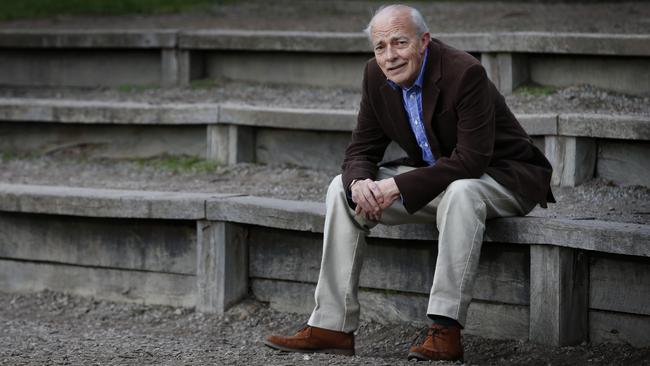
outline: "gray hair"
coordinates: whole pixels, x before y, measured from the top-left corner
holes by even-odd
[[[374,13],[372,18],[364,30],[363,30],[366,35],[371,42],[372,40],[372,27],[376,17],[384,11],[401,10],[409,10],[413,24],[415,25],[418,37],[422,36],[424,33],[428,33],[429,29],[421,13],[416,9],[412,7],[404,5],[398,4],[388,5],[382,6]]]

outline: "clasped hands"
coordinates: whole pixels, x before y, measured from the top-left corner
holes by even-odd
[[[400,192],[393,178],[383,179],[384,180],[375,181],[368,179],[354,181],[350,186],[352,202],[356,203],[355,215],[363,214],[365,218],[370,220],[379,221],[383,210],[391,205],[396,199],[400,197]]]

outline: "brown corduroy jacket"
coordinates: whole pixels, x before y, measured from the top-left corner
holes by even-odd
[[[507,106],[503,97],[488,78],[484,69],[474,57],[465,52],[453,48],[433,38],[429,45],[422,91],[422,110],[427,139],[437,163],[427,167],[409,123],[402,101],[401,90],[392,88],[374,58],[367,62],[364,73],[362,97],[357,123],[346,151],[343,166],[343,184],[347,188],[354,179],[376,178],[378,166],[389,143],[393,140],[407,153],[407,157],[394,162],[419,167],[394,177],[408,212],[414,213],[443,192],[450,183],[459,179],[477,178],[486,173],[512,191],[545,207],[547,202],[555,202],[550,187],[552,167],[541,151],[533,145],[532,141]]]

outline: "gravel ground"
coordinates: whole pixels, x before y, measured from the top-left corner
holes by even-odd
[[[232,166],[203,166],[178,163],[170,164],[170,158],[158,158],[147,160],[84,159],[75,153],[66,152],[45,156],[5,156],[0,161],[0,182],[14,183],[145,190],[199,192],[238,193],[287,199],[323,202],[329,182],[339,171],[314,170],[285,166],[273,166],[250,164],[240,164]],[[600,179],[595,179],[576,188],[557,187],[553,189],[559,203],[550,205],[548,209],[537,208],[530,214],[536,216],[590,220],[594,219],[633,223],[650,224],[650,188],[638,186],[618,186]]]
[[[414,365],[405,359],[408,347],[421,339],[426,328],[408,323],[382,325],[377,323],[363,322],[356,334],[356,357],[315,354],[294,354],[277,352],[262,346],[261,341],[265,335],[278,332],[285,334],[292,333],[302,325],[307,316],[274,311],[265,304],[249,299],[232,308],[223,316],[198,313],[192,309],[136,304],[115,303],[47,291],[34,294],[13,294],[0,292],[0,365],[19,365],[206,365]],[[469,335],[464,335],[466,364],[490,365],[650,365],[650,348],[635,349],[628,345],[619,344],[583,345],[555,348],[519,341],[491,340]]]
[[[79,100],[122,101],[150,103],[156,105],[170,103],[237,103],[259,106],[358,110],[361,94],[356,90],[339,88],[307,87],[273,84],[245,83],[220,80],[215,80],[194,88],[128,88],[12,87],[0,86],[0,98],[45,98]],[[506,98],[507,103],[515,113],[591,113],[650,116],[650,96],[635,96],[612,92],[586,85],[555,89],[532,87],[522,88]]]
[[[199,7],[195,10],[173,15],[131,16],[91,16],[79,17],[61,16],[48,19],[10,21],[0,22],[0,28],[113,29],[177,29],[222,28],[327,31],[360,31],[368,22],[373,11],[385,2],[376,1],[308,0],[295,1],[289,0],[277,0],[270,2],[259,0],[251,0],[246,2],[228,1],[220,5]],[[532,2],[514,1],[405,1],[421,10],[433,33],[503,31],[538,31],[616,33],[650,33],[650,4],[642,1],[536,1]]]

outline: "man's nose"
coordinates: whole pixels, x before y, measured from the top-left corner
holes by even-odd
[[[397,54],[396,53],[393,49],[390,45],[386,47],[386,50],[385,55],[387,60],[394,60]]]

